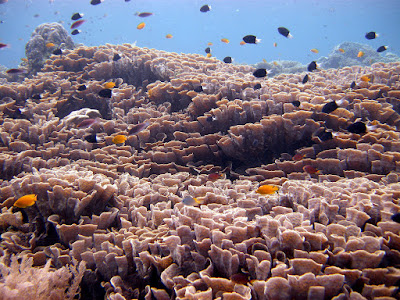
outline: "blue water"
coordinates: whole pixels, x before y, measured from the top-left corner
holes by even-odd
[[[342,42],[349,41],[364,43],[376,48],[382,45],[388,45],[391,52],[400,55],[399,29],[400,25],[400,0],[326,1],[308,0],[274,1],[236,0],[200,1],[192,0],[166,1],[133,0],[129,2],[122,0],[106,0],[98,6],[90,5],[90,0],[37,0],[9,0],[8,4],[0,4],[0,42],[10,44],[10,48],[0,50],[0,64],[10,67],[16,67],[25,55],[25,45],[36,26],[48,22],[61,22],[68,31],[71,24],[70,16],[76,12],[82,12],[87,22],[80,27],[82,34],[73,37],[74,42],[89,45],[132,43],[136,42],[138,46],[176,52],[205,54],[204,50],[209,42],[214,43],[211,47],[213,56],[222,59],[226,56],[232,56],[235,63],[257,63],[264,59],[268,61],[279,60],[294,60],[306,63],[319,57],[328,55],[332,48]],[[262,40],[260,44],[242,46],[238,44],[246,34],[253,34]],[[288,27],[294,39],[287,39],[276,32],[279,26]],[[369,31],[376,31],[380,35],[377,39],[369,41],[363,36]],[[133,14],[138,11],[149,11],[155,14],[147,18],[139,18]],[[211,12],[201,13],[198,9],[204,4],[210,4],[212,8]],[[147,24],[143,30],[137,30],[136,26],[143,21]],[[220,38],[230,39],[230,44],[221,43]],[[310,52],[313,47],[319,50],[318,55]],[[165,34],[173,34],[173,39],[166,39]],[[272,46],[275,41],[278,47]]]

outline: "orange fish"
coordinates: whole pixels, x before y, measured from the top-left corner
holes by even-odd
[[[37,200],[37,195],[33,194],[29,194],[24,196],[23,196],[18,199],[13,205],[14,206],[20,208],[25,208],[34,205]]]
[[[214,44],[212,42],[208,42],[207,45],[210,46]]]
[[[303,167],[303,171],[304,171],[309,174],[319,174],[321,173],[320,170],[319,170],[314,167],[310,165],[306,165]]]
[[[339,48],[338,51],[342,53],[345,53],[345,50],[341,48]]]
[[[261,60],[264,61],[262,62],[267,63],[267,60],[265,58]]]
[[[22,58],[20,59],[24,62],[28,62],[28,59],[26,58]]]
[[[49,48],[56,46],[54,45],[56,44],[50,42],[46,44],[46,47]]]
[[[314,49],[309,50],[314,53],[319,53],[318,49],[312,48]]]
[[[365,53],[363,51],[359,51],[357,55],[358,58],[362,57],[362,55],[363,57]]]
[[[113,137],[112,142],[117,145],[125,143],[125,142],[127,139],[128,138],[124,135],[117,135]]]
[[[211,53],[207,53],[206,57],[209,58],[213,55]]]
[[[107,82],[103,85],[105,89],[110,89],[114,88],[116,84],[114,83],[116,82]]]
[[[272,194],[278,191],[279,189],[279,187],[274,185],[261,185],[255,192],[263,195]]]
[[[226,43],[229,43],[229,39],[223,38],[222,37],[221,42],[228,44]]]
[[[370,82],[372,79],[371,75],[364,75],[360,77],[360,80],[364,82]]]
[[[303,159],[304,157],[304,155],[299,153],[295,154],[292,158],[292,160],[297,161],[299,161]]]
[[[241,40],[240,45],[245,45],[247,43],[243,41],[242,42]]]
[[[277,43],[275,41],[273,44],[274,47],[277,47]]]
[[[224,175],[220,173],[210,173],[207,178],[209,179],[207,180],[214,181],[215,181],[224,177]]]
[[[167,39],[171,39],[173,36],[170,34],[168,34],[165,36]]]
[[[279,63],[275,61],[272,63],[276,66],[280,65],[279,64]]]
[[[146,22],[141,22],[141,23],[137,25],[137,29],[140,30],[144,28],[146,24],[144,23]]]

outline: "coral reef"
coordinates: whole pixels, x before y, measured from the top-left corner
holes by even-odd
[[[0,175],[1,227],[0,253],[2,257],[0,285],[12,282],[10,268],[18,269],[16,256],[32,274],[43,271],[48,275],[69,272],[80,284],[81,298],[94,297],[113,299],[369,299],[378,297],[395,298],[400,274],[397,268],[400,262],[400,224],[391,221],[391,216],[400,211],[400,132],[400,63],[376,63],[366,67],[357,66],[317,71],[310,74],[309,82],[302,84],[303,74],[283,74],[270,78],[254,78],[252,66],[225,64],[215,59],[193,54],[176,54],[124,44],[77,48],[65,51],[64,56],[50,56],[40,72],[21,83],[7,83],[0,86]],[[36,205],[23,209],[13,207],[13,203],[24,194],[38,194]],[[279,194],[261,195],[255,192],[262,183],[280,185]],[[107,80],[117,83],[109,99],[98,95]],[[366,132],[350,133],[348,126],[360,120],[366,124]],[[338,101],[339,107],[328,115],[321,108],[330,101]],[[138,133],[128,134],[134,126],[145,121],[150,125]],[[87,128],[78,125],[87,118],[97,118],[96,124]],[[188,194],[200,202],[186,206],[181,200]],[[124,144],[113,144],[113,137],[122,134],[128,136]],[[97,144],[88,142],[84,137],[95,134],[100,138]],[[224,175],[212,181],[209,175],[215,173]],[[78,271],[77,262],[86,266],[86,271]],[[359,80],[362,75],[370,76],[371,82]],[[253,89],[256,83],[261,83],[261,89]],[[112,60],[117,52],[122,59]],[[312,166],[317,172],[306,171]]]

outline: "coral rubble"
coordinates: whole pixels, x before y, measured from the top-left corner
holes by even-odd
[[[17,259],[23,262],[24,268],[47,278],[63,273],[64,280],[79,280],[82,298],[89,294],[110,299],[214,299],[349,299],[371,299],[375,297],[395,297],[400,273],[397,268],[400,262],[400,224],[391,221],[391,215],[399,212],[400,124],[400,63],[376,63],[369,67],[354,66],[313,72],[308,83],[302,84],[303,74],[282,74],[270,79],[255,79],[252,66],[232,65],[198,55],[169,53],[125,44],[116,46],[80,47],[65,51],[64,56],[51,56],[37,74],[21,83],[6,83],[0,86],[0,181],[1,269],[0,288],[19,295],[31,282],[28,277],[24,286],[13,286],[10,269],[19,269]],[[22,210],[11,206],[23,194],[38,194],[36,205]],[[280,185],[279,194],[260,195],[255,192],[260,184]],[[116,82],[111,98],[99,97],[105,81]],[[365,133],[351,133],[346,129],[357,120],[367,124]],[[328,114],[322,112],[322,107],[331,100],[340,102],[339,108]],[[137,134],[128,134],[133,125],[149,121],[149,126]],[[200,202],[197,206],[184,205],[181,198],[189,194]],[[88,118],[98,118],[96,124],[86,129],[77,125]],[[120,134],[128,135],[124,145],[113,144],[113,137]],[[85,138],[90,133],[102,138],[98,143],[89,143]],[[223,177],[214,181],[207,176],[212,173],[224,173]],[[372,77],[370,83],[359,80],[364,74]],[[315,168],[316,174],[304,171],[307,166]],[[112,60],[117,52],[122,59]],[[261,89],[252,88],[261,82]]]

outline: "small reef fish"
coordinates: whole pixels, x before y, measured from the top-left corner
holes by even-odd
[[[105,89],[111,89],[115,87],[116,83],[114,82],[107,82],[103,85]]]
[[[144,130],[150,125],[150,122],[142,122],[144,123],[139,123],[135,125],[132,127],[131,128],[128,133],[130,134],[128,135],[135,135]]]
[[[304,155],[299,153],[295,153],[297,154],[293,155],[292,160],[295,161],[301,161],[304,157]]]
[[[100,138],[95,134],[90,134],[92,135],[88,135],[84,137],[85,140],[90,143],[100,143],[104,141],[105,140]]]
[[[96,124],[100,121],[99,120],[98,118],[94,119],[88,118],[90,119],[86,119],[80,122],[77,126],[77,128],[88,128],[95,124]]]
[[[193,90],[198,93],[201,92],[203,92],[203,89],[201,85],[196,87],[193,89]]]
[[[87,89],[86,85],[80,85],[77,87],[77,91],[83,91]]]
[[[82,19],[80,20],[78,20],[73,23],[70,28],[73,29],[74,29],[80,26],[87,21]]]
[[[27,70],[26,69],[16,68],[11,68],[13,69],[8,69],[6,72],[7,74],[16,75],[27,73]]]
[[[335,102],[337,101],[333,101],[326,103],[322,108],[322,112],[328,114],[334,111],[339,107],[337,103]]]
[[[359,51],[357,55],[358,58],[362,57],[366,54],[362,51]]]
[[[210,173],[207,177],[208,180],[211,181],[216,181],[216,180],[224,178],[224,174],[218,173]]]
[[[112,90],[107,88],[105,89],[103,89],[98,92],[98,95],[104,98],[111,98],[112,96]]]
[[[211,53],[207,53],[206,56],[208,58],[209,58],[213,55]]]
[[[345,53],[345,50],[341,48],[339,48],[338,51],[342,53]]]
[[[105,0],[91,0],[90,4],[93,5],[97,5],[103,2]]]
[[[75,13],[70,17],[72,18],[70,19],[75,21],[80,19],[85,15],[82,13]]]
[[[0,49],[1,49],[5,48],[9,46],[8,44],[0,43]]]
[[[283,27],[279,27],[278,30],[278,32],[282,35],[287,38],[293,38],[293,37],[290,33],[290,32],[287,28]]]
[[[200,8],[200,12],[204,12],[203,13],[207,12],[211,10],[211,6],[207,4],[205,5],[204,5]]]
[[[136,12],[135,15],[136,16],[144,18],[144,17],[148,17],[153,15],[153,13],[149,12]]]
[[[226,63],[232,63],[232,58],[229,56],[226,57],[222,60]]]
[[[185,205],[189,206],[193,206],[198,204],[202,204],[202,201],[198,200],[198,199],[193,197],[189,195],[185,196],[182,200],[182,203]]]
[[[319,50],[314,48],[310,50],[312,52],[316,54],[319,53]]]
[[[204,53],[211,53],[211,49],[212,48],[208,47],[207,48],[206,47],[204,51],[206,52]]]
[[[37,200],[37,195],[33,194],[29,194],[24,196],[23,196],[18,199],[13,205],[14,207],[23,208],[25,208],[34,205]]]
[[[317,65],[316,61],[312,61],[307,67],[307,69],[309,72],[313,72],[311,71],[317,70]]]
[[[256,78],[261,78],[266,76],[267,74],[267,70],[264,68],[260,68],[253,72],[253,76],[258,77]]]
[[[256,191],[256,193],[264,195],[267,195],[276,193],[279,189],[279,187],[275,185],[261,185]]]
[[[350,85],[350,89],[354,89],[356,87],[356,83],[354,80]]]
[[[168,40],[169,39],[173,38],[173,35],[172,34],[168,34],[165,36]]]
[[[243,37],[243,41],[246,43],[251,44],[256,44],[262,41],[260,40],[262,39],[257,39],[256,36],[252,35],[247,35]]]
[[[117,61],[122,58],[121,57],[118,53],[115,53],[113,57],[113,61]]]
[[[360,80],[364,82],[370,82],[372,80],[372,76],[370,75],[364,75],[360,77]]]
[[[373,32],[369,32],[365,34],[365,38],[369,40],[371,40],[377,38],[379,35],[375,32],[371,31]]]
[[[391,220],[395,222],[400,223],[400,213],[395,213],[397,214],[393,214],[391,217]]]
[[[319,170],[316,168],[310,165],[307,165],[303,166],[303,171],[309,174],[319,174],[321,173],[320,170]]]
[[[62,55],[63,51],[59,48],[57,49],[55,49],[52,53],[55,55]]]
[[[333,137],[337,135],[338,134],[334,134],[330,131],[327,131],[325,130],[323,131],[317,135],[318,139],[322,142],[323,142],[333,139]]]
[[[31,97],[31,99],[36,100],[40,100],[41,99],[41,95],[39,94],[33,94]]]
[[[377,52],[380,52],[378,53],[386,51],[388,48],[388,46],[380,46],[377,50]]]
[[[78,35],[81,31],[82,30],[74,29],[71,33],[71,35]]]
[[[295,100],[291,102],[292,105],[296,107],[299,107],[301,103],[300,102],[299,100]]]
[[[261,87],[262,87],[260,83],[256,83],[253,87],[254,90],[261,89]]]
[[[137,25],[137,29],[140,30],[144,28],[146,24],[144,23],[146,22],[142,22]]]
[[[309,77],[307,73],[303,78],[302,80],[302,84],[305,84],[307,81],[308,83]]]
[[[214,44],[212,42],[208,42],[207,45],[208,46],[212,46]]]
[[[50,42],[48,44],[47,42],[45,46],[48,48],[54,47],[56,45],[54,43]]]
[[[367,130],[367,126],[363,122],[359,121],[350,125],[345,129],[351,133],[360,134],[366,133]]]
[[[239,44],[242,46],[246,44],[246,42],[245,41],[241,41]]]
[[[277,47],[277,43],[275,41],[273,44],[274,47]]]
[[[128,138],[124,135],[117,135],[113,137],[112,142],[117,145],[124,144],[127,139]]]
[[[229,39],[223,38],[222,37],[221,42],[228,44],[230,42]]]

